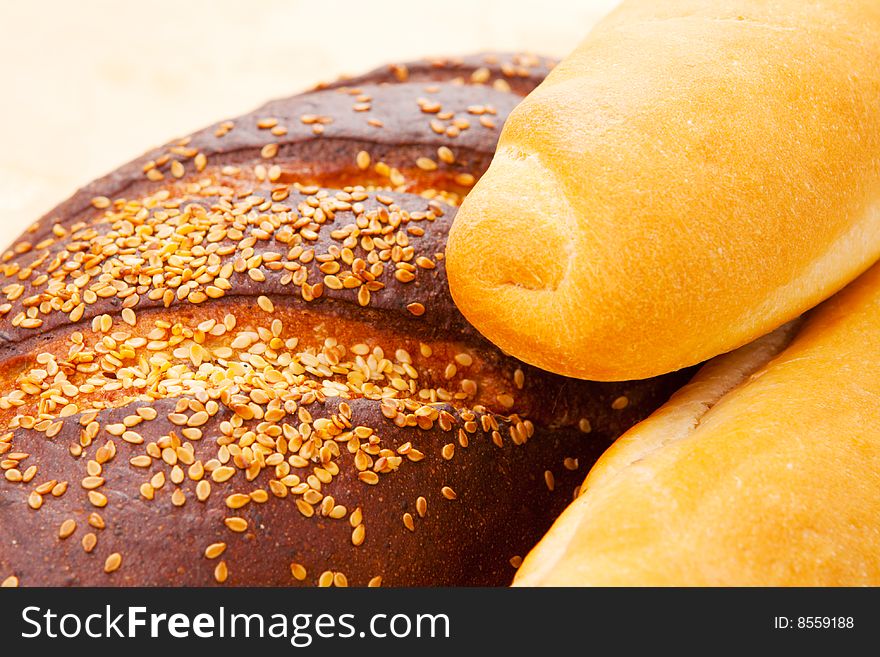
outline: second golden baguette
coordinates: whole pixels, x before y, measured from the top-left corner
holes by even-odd
[[[580,493],[525,561],[515,580],[519,585],[835,586],[880,584],[880,264],[816,310],[787,347],[794,325],[710,363],[660,410],[620,438],[594,466]]]

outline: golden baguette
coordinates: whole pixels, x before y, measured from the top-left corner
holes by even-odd
[[[645,378],[694,364],[752,341],[806,311],[850,282],[880,257],[880,5],[874,0],[807,2],[800,0],[678,0],[667,2],[628,0],[594,30],[513,113],[506,122],[493,163],[459,211],[447,247],[447,268],[453,298],[466,317],[500,348],[534,365],[566,375],[597,380]]]
[[[525,561],[516,578],[517,585],[722,585],[801,586],[880,585],[880,274],[880,264],[814,312],[788,347],[767,363],[795,329],[792,325],[707,365],[659,411],[621,437],[595,465],[577,497]]]

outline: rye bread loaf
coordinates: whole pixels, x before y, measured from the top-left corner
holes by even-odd
[[[457,312],[447,290],[443,258],[446,236],[458,203],[489,164],[505,116],[549,70],[545,59],[513,55],[481,55],[397,65],[266,105],[255,112],[164,145],[89,185],[35,223],[1,256],[0,269],[0,512],[0,580],[7,585],[499,585],[509,583],[519,562],[566,505],[591,464],[614,438],[663,402],[686,374],[635,383],[600,384],[567,379],[528,367],[489,344]]]

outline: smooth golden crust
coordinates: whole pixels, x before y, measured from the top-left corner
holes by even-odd
[[[368,585],[496,585],[509,583],[513,567],[564,507],[582,474],[614,437],[656,408],[685,377],[616,384],[573,381],[532,368],[504,354],[483,339],[456,311],[447,289],[442,249],[458,200],[489,163],[500,124],[520,97],[505,90],[503,60],[495,73],[458,80],[464,65],[432,66],[410,82],[346,85],[285,99],[164,146],[86,187],[29,229],[0,259],[0,522],[0,580],[30,585]],[[528,90],[540,72],[512,69],[510,89]]]
[[[606,380],[648,377],[702,361],[746,343],[801,314],[863,272],[880,254],[880,79],[874,62],[880,60],[880,7],[873,1],[826,3],[734,1],[657,3],[631,0],[610,16],[509,116],[490,169],[465,201],[450,235],[447,264],[453,297],[467,319],[502,349],[532,364],[570,376]]]
[[[579,496],[525,561],[515,580],[518,585],[776,585],[825,586],[880,584],[880,498],[880,436],[877,399],[880,389],[880,269],[876,267],[815,311],[787,349],[752,374],[755,362],[771,356],[785,336],[774,336],[775,344],[751,345],[708,366],[661,410],[629,432],[595,465]],[[719,398],[718,393],[729,387],[724,378],[742,381]]]

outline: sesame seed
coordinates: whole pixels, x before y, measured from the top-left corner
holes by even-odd
[[[403,283],[407,283],[412,282],[416,278],[415,274],[410,271],[406,269],[400,269],[396,270],[394,275],[397,280]],[[366,289],[365,287],[360,289]]]
[[[214,570],[214,576],[215,580],[219,583],[223,583],[227,581],[228,577],[228,569],[227,565],[225,561],[220,561],[217,565]]]
[[[593,430],[589,419],[585,418],[581,418],[578,423],[578,427],[581,432],[585,433],[589,433]]]
[[[376,576],[370,579],[367,586],[370,588],[374,588],[381,587],[382,581],[382,576]]]
[[[435,114],[439,112],[442,107],[440,103],[435,101],[431,101],[426,99],[419,99],[418,102],[420,108],[422,112],[430,114]]]
[[[270,313],[274,313],[274,305],[270,299],[264,296],[259,296],[257,302],[258,300],[258,306],[265,312]]]
[[[32,509],[36,510],[40,509],[43,503],[43,497],[37,492],[34,491],[29,494],[28,499],[28,504]]]
[[[136,409],[136,414],[144,419],[149,421],[154,420],[158,416],[158,412],[154,408],[146,406],[141,406]]]
[[[620,396],[615,399],[611,405],[612,409],[617,410],[621,410],[627,407],[629,403],[628,397],[624,396]]]
[[[81,543],[83,548],[85,552],[90,553],[94,549],[97,544],[97,537],[94,533],[90,532],[83,536]]]
[[[523,561],[522,557],[518,555],[515,555],[510,558],[509,562],[512,567],[516,569],[520,568]]]
[[[144,441],[143,437],[137,432],[129,430],[122,432],[121,439],[130,444],[142,444]]]
[[[95,490],[91,490],[88,494],[88,498],[90,503],[94,506],[100,508],[105,507],[108,503],[108,498],[103,494]]]
[[[166,480],[164,472],[160,471],[154,474],[151,478],[149,483],[153,488],[157,490],[161,489],[164,485]]]
[[[359,472],[358,475],[359,480],[365,483],[370,485],[374,485],[378,483],[379,479],[378,475],[374,472],[370,471]]]
[[[248,495],[237,493],[230,495],[226,498],[226,506],[231,509],[238,509],[243,507],[249,503],[251,499]]]
[[[371,162],[371,158],[368,152],[362,150],[357,153],[356,161],[357,167],[361,170],[365,170],[369,167]]]
[[[404,185],[406,181],[405,178],[401,172],[395,168],[392,168],[390,172],[389,177],[391,182],[394,187],[400,187]]]
[[[481,84],[488,82],[491,76],[491,73],[489,69],[484,67],[480,67],[472,72],[471,76],[471,82]]]
[[[544,477],[545,483],[549,491],[554,491],[555,487],[555,479],[553,473],[549,470],[545,470]]]
[[[441,493],[445,498],[449,500],[453,500],[457,499],[457,494],[453,489],[448,486],[443,486],[441,489]]]
[[[118,570],[122,563],[122,556],[119,552],[115,552],[110,554],[105,561],[104,568],[104,572],[109,574]]]
[[[496,396],[496,400],[502,407],[506,409],[510,409],[514,406],[515,402],[514,398],[508,394],[504,393]]]
[[[406,528],[407,529],[412,532],[415,531],[414,521],[413,516],[409,513],[403,513],[403,523]]]
[[[93,490],[103,485],[105,481],[102,477],[94,476],[88,476],[83,479],[81,483],[82,487],[87,490]]]
[[[441,161],[447,164],[453,164],[455,161],[455,157],[452,150],[445,146],[440,146],[437,151],[438,156]]]
[[[221,466],[216,469],[211,473],[211,477],[214,482],[220,483],[224,482],[230,479],[235,473],[235,469],[227,466]]]
[[[19,586],[19,578],[13,575],[4,579],[0,584],[0,588],[15,588]]]
[[[198,427],[203,425],[207,423],[209,416],[206,411],[199,411],[190,416],[187,422],[187,427]]]
[[[197,499],[201,502],[205,502],[209,497],[211,492],[211,488],[210,483],[206,480],[202,480],[197,483],[196,489],[196,493]]]
[[[205,549],[204,556],[208,559],[214,559],[218,557],[224,553],[226,549],[226,543],[222,542],[218,542],[210,545]]]
[[[434,261],[429,258],[422,256],[416,257],[416,263],[420,268],[427,269],[435,269],[436,265]]]
[[[273,158],[277,155],[279,147],[277,143],[268,143],[262,147],[260,155],[264,159],[269,159]]]
[[[70,518],[63,521],[59,529],[58,535],[61,540],[66,539],[74,533],[76,529],[76,521]]]
[[[175,465],[175,466],[171,468],[171,483],[179,485],[183,483],[183,480],[187,477],[183,473],[183,469],[179,465]],[[185,454],[190,454],[181,447],[176,451],[180,452],[181,457]]]
[[[291,573],[294,578],[299,581],[305,580],[307,576],[307,571],[305,567],[299,563],[293,562],[290,566]]]
[[[241,533],[247,530],[248,524],[246,520],[240,517],[229,517],[224,520],[224,524],[232,531],[237,533]]]
[[[318,587],[328,587],[332,586],[334,579],[334,573],[331,571],[323,571],[319,577],[318,582]]]
[[[364,542],[365,536],[365,526],[362,524],[360,524],[353,529],[351,537],[352,544],[356,546],[360,546]]]

